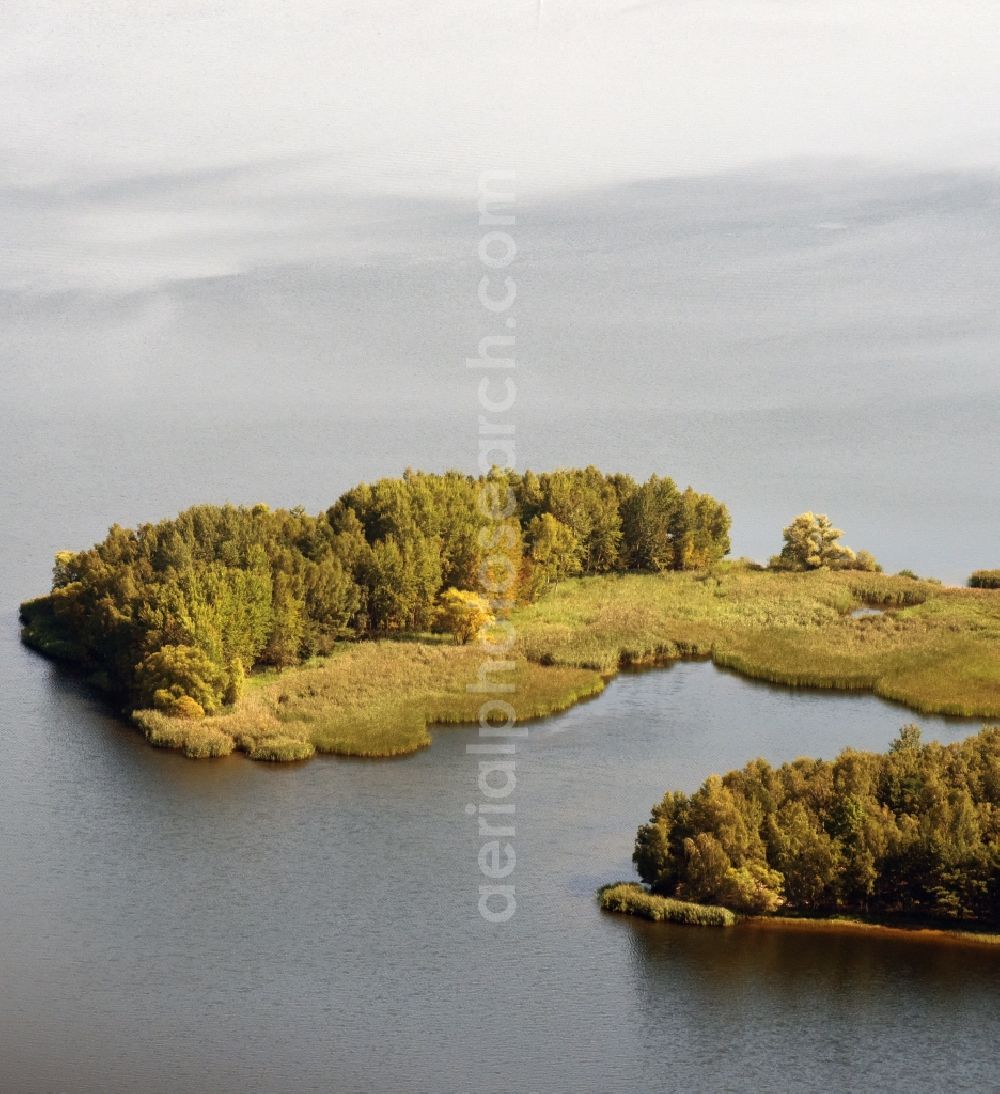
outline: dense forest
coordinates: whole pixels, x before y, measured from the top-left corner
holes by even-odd
[[[717,905],[748,913],[771,913],[782,908],[808,914],[828,914],[846,910],[888,918],[902,916],[966,920],[1000,926],[1000,728],[983,729],[978,735],[954,744],[922,743],[918,727],[907,725],[885,755],[846,750],[834,761],[800,759],[776,769],[760,759],[722,777],[712,775],[695,794],[667,793],[637,837],[634,858],[639,874],[655,894]]]
[[[495,471],[488,479],[505,500],[503,520],[487,521],[477,503],[486,481],[454,472],[439,475],[416,472],[355,487],[318,517],[302,511],[201,505],[173,519],[128,530],[115,524],[102,542],[88,550],[57,554],[51,594],[21,605],[24,640],[47,654],[82,665],[96,684],[133,707],[154,707],[177,714],[211,712],[237,699],[246,673],[258,666],[287,667],[330,652],[338,641],[409,631],[450,630],[461,639],[471,634],[470,613],[497,607],[475,601],[496,570],[505,572],[504,602],[535,600],[551,584],[577,574],[703,568],[728,553],[730,519],[726,507],[708,495],[678,489],[671,479],[654,476],[641,485],[626,475],[606,475],[590,467],[543,474]]]

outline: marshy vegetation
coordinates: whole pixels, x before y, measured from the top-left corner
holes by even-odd
[[[1000,596],[991,591],[955,589],[909,578],[853,571],[777,572],[724,561],[705,573],[594,576],[562,584],[538,603],[520,608],[514,616],[526,657],[539,663],[587,666],[607,675],[622,666],[662,663],[688,656],[710,658],[718,665],[773,684],[870,691],[925,713],[978,717],[1000,717]],[[882,614],[853,618],[851,613],[863,604],[883,607]]]
[[[425,641],[391,641],[359,643],[341,648],[334,655],[288,671],[252,677],[236,705],[208,719],[186,720],[154,711],[139,711],[134,716],[152,743],[182,748],[189,756],[205,755],[202,734],[210,728],[253,759],[290,760],[307,759],[316,752],[358,757],[377,758],[405,755],[431,744],[430,726],[477,723],[485,694],[467,689],[478,680],[496,680],[514,687],[519,721],[549,716],[601,691],[605,682],[598,672],[570,667],[548,668],[522,660],[515,661],[511,670],[484,677],[482,652],[466,646],[436,642],[429,635]]]
[[[656,922],[671,922],[685,925],[719,927],[735,926],[739,917],[726,907],[694,903],[653,894],[637,884],[628,882],[619,882],[603,886],[597,894],[601,909],[607,912],[635,915]]]
[[[846,690],[872,690],[922,710],[986,717],[1000,717],[1000,596],[876,574],[832,572],[777,573],[724,562],[711,572],[596,576],[562,581],[536,603],[515,608],[510,621],[519,639],[508,670],[484,670],[483,650],[431,634],[338,645],[331,654],[282,671],[272,669],[249,676],[238,699],[210,718],[186,718],[160,711],[139,711],[134,716],[151,742],[199,756],[221,755],[236,748],[255,758],[300,759],[317,752],[369,757],[400,756],[429,745],[433,725],[475,724],[485,694],[467,689],[478,681],[509,686],[519,720],[546,717],[600,692],[609,678],[626,666],[664,664],[685,657],[703,657],[757,679]],[[884,605],[884,614],[854,618],[851,612],[863,603]]]
[[[359,756],[399,756],[429,744],[429,725],[476,722],[482,695],[468,690],[485,656],[463,645],[480,632],[491,638],[496,616],[517,638],[503,686],[514,688],[519,719],[541,718],[597,693],[620,668],[699,656],[748,676],[779,684],[871,691],[928,713],[1000,717],[1000,597],[992,588],[949,589],[911,575],[884,576],[871,556],[840,545],[841,532],[824,516],[805,512],[785,528],[785,545],[770,569],[745,561],[727,562],[729,514],[717,500],[653,475],[645,484],[589,468],[544,474],[496,472],[483,478],[412,473],[350,490],[319,517],[297,510],[199,506],[172,520],[129,530],[116,526],[91,550],[58,554],[50,594],[22,604],[23,640],[47,655],[71,662],[131,713],[155,746],[180,748],[191,757],[223,756],[236,749],[261,760],[300,760],[319,752]],[[510,575],[502,603],[482,597],[481,582],[496,569]],[[485,493],[505,515],[486,528],[480,503]],[[863,605],[878,606],[882,614],[854,618]]]

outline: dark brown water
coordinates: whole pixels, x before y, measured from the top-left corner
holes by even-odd
[[[21,689],[9,709],[0,779],[0,1088],[4,1091],[292,1091],[871,1090],[987,1089],[996,1086],[1000,952],[865,937],[688,930],[603,916],[593,902],[597,884],[628,875],[633,830],[665,787],[694,788],[708,771],[762,754],[775,761],[801,754],[831,754],[841,745],[884,748],[908,714],[874,698],[779,691],[693,663],[617,679],[603,697],[533,728],[518,757],[516,915],[503,927],[488,926],[476,912],[478,839],[463,806],[478,799],[471,730],[442,730],[430,751],[396,763],[327,760],[278,769],[235,758],[201,764],[150,749],[53,668],[17,646],[9,616],[2,657],[7,686]],[[949,741],[969,731],[966,725],[923,719],[927,731]]]

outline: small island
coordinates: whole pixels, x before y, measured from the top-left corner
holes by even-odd
[[[662,921],[711,926],[735,926],[739,916],[770,917],[797,926],[840,919],[854,925],[923,923],[995,930],[1000,926],[1000,727],[989,728],[957,744],[922,743],[919,728],[909,724],[885,754],[845,750],[833,761],[802,759],[775,768],[760,759],[724,776],[712,775],[694,795],[668,791],[638,832],[633,859],[645,887],[627,882],[604,887],[599,894],[603,909]],[[1000,935],[971,935],[976,940],[1000,943]]]
[[[142,729],[150,743],[202,759],[239,751],[256,760],[296,761],[321,753],[371,757],[401,756],[428,745],[433,725],[476,723],[483,697],[468,685],[486,677],[515,696],[518,721],[547,716],[599,692],[620,669],[696,657],[770,683],[873,692],[922,712],[1000,718],[1000,597],[988,571],[979,571],[971,589],[948,588],[910,573],[883,574],[872,554],[851,551],[826,517],[803,513],[784,530],[784,545],[767,567],[745,560],[728,560],[730,513],[718,500],[655,475],[644,483],[590,468],[539,474],[495,470],[488,476],[419,473],[357,486],[320,515],[258,507],[196,506],[173,519],[132,529],[116,526],[92,549],[57,555],[51,592],[21,605],[22,639],[37,651],[75,666]],[[501,660],[485,661],[493,632],[515,636]],[[489,491],[502,518],[485,521],[480,500]],[[483,594],[500,571],[507,576],[502,597]]]

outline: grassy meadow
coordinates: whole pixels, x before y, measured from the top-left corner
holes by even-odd
[[[152,744],[181,748],[189,757],[220,755],[237,748],[256,760],[304,760],[317,752],[371,758],[402,756],[429,745],[431,725],[476,723],[484,699],[513,697],[520,722],[553,714],[602,691],[606,680],[595,670],[570,666],[546,667],[518,658],[513,671],[492,677],[514,686],[515,692],[505,695],[467,691],[467,685],[476,684],[484,656],[481,649],[430,640],[424,641],[384,641],[347,644],[330,657],[282,672],[252,677],[236,707],[210,718],[193,721],[170,717],[154,711],[139,711],[134,716]],[[214,751],[220,734],[230,742],[229,749]]]
[[[957,589],[904,577],[854,572],[778,573],[729,563],[708,573],[620,574],[563,581],[535,604],[519,607],[511,618],[518,637],[515,671],[502,677],[516,686],[510,698],[521,721],[551,715],[601,691],[606,680],[624,667],[702,656],[749,677],[778,684],[870,691],[925,713],[1000,718],[1000,591],[985,589]],[[345,643],[333,656],[279,673],[252,677],[236,706],[208,719],[187,721],[144,710],[134,716],[152,744],[177,748],[194,757],[223,755],[235,749],[262,760],[299,760],[318,752],[361,757],[400,757],[430,744],[430,725],[475,723],[481,703],[494,694],[468,691],[487,655],[476,644],[461,646],[419,635],[415,639]],[[881,606],[883,613],[856,618],[851,613],[865,605]]]
[[[521,609],[515,618],[526,658],[546,664],[587,666],[607,674],[627,665],[665,662],[687,656],[705,657],[747,676],[776,684],[870,691],[924,713],[1000,718],[1000,594],[991,590],[949,588],[909,578],[851,572],[776,573],[729,564],[710,574],[618,575],[585,578],[562,584],[537,604]],[[884,613],[854,618],[852,612],[865,604],[880,607]]]

